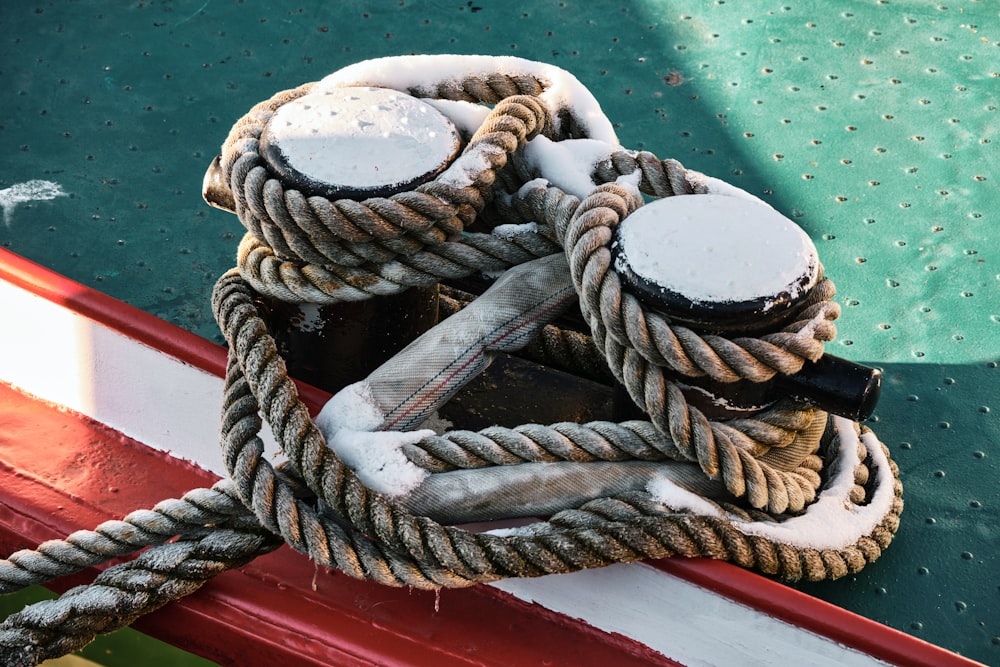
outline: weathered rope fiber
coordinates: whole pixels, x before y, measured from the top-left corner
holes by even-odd
[[[19,550],[0,562],[0,594],[10,593],[31,585],[40,584],[55,578],[75,573],[81,570],[133,552],[146,546],[162,544],[179,535],[202,529],[209,525],[222,523],[236,517],[246,517],[247,511],[236,496],[229,480],[222,480],[210,489],[193,489],[180,498],[164,500],[148,510],[135,510],[119,520],[106,521],[92,530],[79,530],[62,539],[46,541],[32,550]]]
[[[902,502],[894,502],[894,509],[861,544],[825,554],[787,547],[766,539],[746,537],[735,526],[713,518],[669,513],[647,500],[644,504],[650,514],[629,522],[588,520],[585,531],[581,527],[541,529],[534,537],[477,534],[438,524],[425,517],[416,517],[389,499],[368,491],[325,444],[283,369],[284,363],[267,336],[260,333],[264,325],[252,309],[252,291],[233,272],[219,282],[215,302],[223,328],[232,335],[232,347],[243,361],[230,363],[225,424],[251,426],[226,429],[225,448],[241,496],[266,526],[279,532],[296,549],[305,544],[304,536],[325,548],[307,550],[322,565],[339,567],[355,577],[361,568],[343,568],[343,562],[357,562],[358,552],[327,552],[329,523],[300,509],[276,508],[271,497],[288,498],[280,502],[295,503],[271,473],[255,442],[259,406],[293,466],[308,469],[302,476],[341,522],[378,543],[383,554],[395,554],[397,563],[367,561],[365,576],[386,584],[425,587],[461,585],[508,576],[534,576],[644,558],[679,555],[727,558],[736,553],[736,561],[776,574],[824,578],[845,574],[877,557],[895,529]],[[252,398],[257,395],[269,397],[263,406]]]
[[[0,656],[7,665],[27,665],[74,650],[94,637],[197,589],[206,579],[286,543],[323,566],[387,585],[437,589],[678,555],[723,559],[788,580],[840,578],[875,560],[893,539],[902,506],[898,469],[871,433],[857,426],[848,434],[821,410],[784,400],[750,418],[712,421],[687,401],[674,379],[706,377],[721,382],[764,382],[816,360],[834,335],[838,310],[831,281],[821,281],[795,322],[761,336],[727,337],[701,334],[670,322],[622,290],[607,253],[613,229],[642,202],[630,182],[651,198],[708,193],[707,180],[677,162],[608,144],[607,157],[592,166],[593,191],[581,199],[540,180],[524,149],[536,136],[554,142],[586,138],[608,121],[552,105],[553,79],[529,68],[522,72],[480,72],[402,87],[412,95],[495,106],[450,169],[412,191],[359,202],[304,195],[273,178],[258,151],[261,131],[277,109],[317,88],[310,83],[259,103],[235,125],[223,147],[221,165],[247,233],[238,250],[238,267],[221,276],[212,293],[212,308],[230,347],[223,406],[222,448],[230,479],[174,499],[0,560],[0,592],[10,592],[153,546],[133,561],[107,569],[90,585],[28,608],[0,623]],[[565,253],[590,335],[545,326],[532,352],[588,377],[620,382],[650,421],[567,423],[446,432],[403,447],[408,460],[431,472],[548,462],[674,461],[720,483],[729,494],[724,502],[705,501],[704,512],[669,506],[645,491],[595,499],[515,534],[475,533],[440,523],[366,487],[330,448],[302,403],[254,301],[258,293],[292,302],[332,303],[370,298],[478,273],[494,273],[552,253]],[[885,508],[850,544],[817,547],[781,541],[760,527],[808,517],[810,504],[834,476],[852,475],[847,503],[853,511]],[[263,456],[261,413],[290,462],[278,469]],[[356,67],[343,71],[337,84],[389,86],[374,72]],[[851,468],[832,472],[824,460],[854,443]],[[535,234],[491,234],[492,225],[535,222]],[[445,309],[459,310],[462,302],[445,295]]]
[[[54,600],[47,600],[31,605],[7,618],[0,627],[0,657],[2,664],[11,666],[34,665],[46,659],[61,656],[86,646],[95,636],[127,626],[141,616],[157,609],[167,603],[192,593],[217,574],[242,565],[280,546],[281,542],[252,522],[244,520],[228,526],[223,524],[199,536],[153,547],[133,560],[104,570],[90,585],[73,588]]]
[[[555,251],[544,239],[530,247],[486,234],[466,234],[458,240],[449,240],[471,224],[490,198],[496,170],[503,168],[509,155],[548,127],[548,112],[535,97],[520,95],[501,100],[464,149],[464,155],[480,158],[487,168],[479,168],[466,185],[456,185],[451,173],[410,191],[359,202],[347,199],[332,201],[322,196],[307,197],[270,176],[258,149],[260,136],[267,121],[281,105],[307,94],[315,85],[311,84],[279,94],[253,108],[232,130],[223,147],[221,166],[234,194],[237,213],[249,232],[240,247],[238,262],[242,273],[258,291],[284,300],[329,303],[394,293],[411,286],[423,286],[485,270],[502,271],[510,266]]]
[[[765,538],[747,536],[728,520],[668,512],[645,496],[636,511],[601,519],[602,500],[560,515],[532,536],[507,536],[472,533],[412,515],[394,501],[369,491],[324,443],[283,368],[283,362],[267,336],[259,334],[264,325],[251,306],[252,293],[233,272],[219,282],[214,305],[240,362],[231,361],[227,384],[226,432],[224,443],[232,474],[242,497],[264,524],[280,533],[294,548],[305,550],[322,565],[339,567],[356,577],[361,573],[384,584],[432,587],[489,581],[505,576],[534,576],[645,558],[678,555],[725,558],[781,576],[815,579],[842,576],[874,560],[891,539],[902,506],[896,469],[891,462],[894,499],[891,510],[871,534],[844,549],[821,551],[792,548]],[[301,507],[292,509],[296,501],[272,475],[255,434],[260,424],[256,409],[260,407],[293,466],[302,470],[304,479],[349,531],[369,536],[387,558],[384,562],[368,561],[363,568],[343,568],[343,562],[357,563],[358,552],[328,552],[330,523]],[[253,396],[268,396],[267,404],[255,402]],[[867,471],[855,473],[858,481],[867,480]],[[272,497],[283,498],[278,511]],[[318,549],[305,545],[308,540],[324,548]],[[863,503],[863,489],[855,497]]]

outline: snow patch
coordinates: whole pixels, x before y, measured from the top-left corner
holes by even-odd
[[[530,233],[537,233],[540,228],[537,222],[530,222],[519,224],[504,224],[496,226],[491,232],[492,235],[507,241],[511,241],[517,236]]]
[[[402,450],[404,446],[415,443],[435,433],[430,430],[399,432],[374,430],[383,422],[385,415],[366,381],[360,381],[341,390],[328,401],[314,420],[330,447],[346,465],[352,468],[366,486],[388,496],[399,496],[407,494],[422,483],[429,473],[409,461]]]
[[[58,183],[45,180],[32,180],[15,184],[7,188],[0,190],[0,206],[3,210],[3,217],[5,226],[10,227],[14,210],[18,204],[27,202],[48,200],[67,195]]]
[[[483,531],[483,533],[499,537],[535,537],[538,533],[538,523],[532,523],[524,525],[496,528]]]
[[[372,188],[407,183],[424,174],[437,171],[456,152],[460,142],[457,131],[449,118],[421,100],[391,89],[364,87],[348,87],[311,93],[281,106],[268,122],[262,137],[262,147],[278,151],[291,169],[313,180],[330,186]]]
[[[592,93],[569,72],[553,65],[509,56],[461,55],[440,54],[397,56],[367,60],[341,69],[319,81],[318,89],[354,85],[371,85],[386,86],[401,90],[411,90],[426,96],[440,84],[457,84],[471,77],[485,78],[497,74],[519,77],[530,74],[542,83],[545,89],[540,97],[548,107],[553,125],[558,131],[560,120],[559,109],[570,109],[579,126],[589,137],[616,145],[618,141],[611,123],[604,114]]]
[[[423,429],[428,429],[432,431],[437,435],[442,435],[454,426],[453,422],[445,418],[440,416],[439,412],[435,410],[419,425]]]
[[[525,146],[525,157],[535,173],[545,174],[546,179],[553,185],[567,193],[582,199],[591,193],[596,187],[592,177],[598,163],[609,159],[611,154],[620,147],[616,143],[610,144],[604,141],[592,139],[572,139],[555,142],[543,136],[537,136]]]
[[[689,512],[694,514],[719,518],[726,518],[726,514],[714,503],[679,485],[664,474],[659,474],[646,485],[646,490],[657,501],[677,511]]]
[[[428,98],[419,98],[425,103],[433,107],[449,119],[463,135],[470,137],[480,128],[491,111],[489,107],[475,103],[461,100],[451,100]]]
[[[819,550],[839,550],[856,543],[860,538],[871,534],[890,512],[895,494],[890,465],[881,444],[871,431],[859,438],[854,429],[854,423],[844,418],[834,417],[834,426],[840,438],[840,447],[835,460],[831,462],[832,477],[813,504],[809,505],[804,514],[778,521],[746,521],[725,512],[719,507],[664,478],[658,478],[647,484],[647,491],[658,501],[671,508],[729,520],[735,528],[745,534],[763,537],[782,544]],[[858,442],[864,446],[876,476],[874,493],[867,505],[856,505],[849,499],[854,486],[854,470],[861,461],[858,455]]]
[[[355,431],[374,431],[383,421],[384,413],[367,382],[363,380],[343,388],[328,400],[314,420],[316,424],[325,435],[332,434],[341,429],[347,429]]]
[[[437,180],[458,188],[466,187],[475,182],[475,178],[492,166],[486,155],[487,146],[480,144],[473,149],[464,152],[444,171],[440,175]]]
[[[728,195],[704,194],[663,198],[639,209],[622,222],[619,233],[623,254],[618,261],[625,261],[634,272],[648,281],[696,302],[744,302],[789,292],[792,300],[812,287],[818,277],[818,255],[812,242],[802,229],[769,206]],[[802,275],[811,275],[805,286],[799,283]]]

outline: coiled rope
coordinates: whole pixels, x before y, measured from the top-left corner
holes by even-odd
[[[704,335],[669,322],[621,289],[607,249],[615,226],[641,203],[637,192],[618,180],[631,175],[643,194],[654,197],[705,193],[707,180],[676,162],[610,145],[607,158],[594,165],[594,189],[581,200],[535,178],[522,148],[538,135],[557,142],[587,137],[600,122],[545,97],[559,82],[553,72],[523,65],[496,72],[479,60],[462,76],[398,87],[405,93],[495,106],[450,169],[413,191],[359,202],[304,195],[271,177],[258,151],[261,130],[277,109],[320,85],[308,84],[261,102],[234,126],[223,147],[221,165],[247,233],[239,247],[237,268],[222,275],[212,294],[213,310],[230,347],[223,410],[222,445],[230,479],[99,526],[0,560],[0,592],[10,592],[157,544],[131,562],[107,569],[94,583],[17,613],[0,625],[0,655],[8,664],[27,665],[77,649],[95,635],[129,623],[143,613],[189,593],[216,573],[245,562],[285,542],[323,566],[387,585],[431,588],[467,586],[508,577],[531,577],[642,559],[675,556],[720,558],[788,580],[838,578],[874,562],[893,537],[902,507],[898,469],[868,429],[840,425],[826,441],[820,439],[832,419],[818,409],[785,401],[750,418],[713,422],[686,401],[673,377],[707,377],[722,382],[767,381],[777,374],[793,374],[822,355],[823,343],[835,337],[833,284],[824,279],[796,321],[757,338]],[[533,353],[559,359],[559,365],[620,382],[651,421],[568,423],[447,432],[404,447],[408,460],[432,472],[555,461],[687,461],[724,486],[732,498],[704,512],[666,505],[644,492],[593,500],[515,534],[474,533],[415,514],[401,502],[372,491],[328,446],[301,400],[253,299],[259,293],[294,302],[329,303],[365,299],[478,273],[493,273],[556,252],[565,253],[591,336],[545,327]],[[850,485],[847,502],[859,512],[877,502],[886,509],[849,543],[819,548],[779,539],[758,527],[806,517],[823,484],[846,475]],[[289,462],[278,470],[263,456],[262,413]],[[389,87],[377,70],[356,66],[340,73],[340,82]],[[536,222],[535,233],[506,236],[489,233],[496,222]],[[838,471],[823,462],[837,455],[851,467]],[[445,298],[448,309],[461,309],[461,300]]]

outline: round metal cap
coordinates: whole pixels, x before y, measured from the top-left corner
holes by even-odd
[[[391,89],[368,87],[339,87],[310,93],[280,107],[266,124],[261,136],[260,153],[284,184],[310,195],[356,199],[389,196],[431,180],[457,156],[461,146],[459,133],[450,119],[429,104],[411,96]]]
[[[801,228],[762,202],[735,196],[709,194],[667,197],[641,207],[624,219],[617,230],[612,247],[615,268],[627,290],[648,305],[681,324],[722,331],[759,329],[789,315],[821,277],[821,268],[814,244]]]

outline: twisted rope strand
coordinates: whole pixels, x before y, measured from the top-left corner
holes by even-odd
[[[86,646],[98,634],[110,632],[130,624],[140,617],[172,601],[192,593],[217,574],[243,565],[281,545],[280,541],[262,531],[259,526],[235,523],[230,527],[220,527],[199,538],[155,546],[132,561],[109,568],[100,574],[92,584],[71,589],[57,599],[38,602],[8,617],[0,626],[0,663],[7,665],[34,665],[46,659],[61,656]]]
[[[103,563],[113,558],[129,554],[143,547],[164,543],[176,536],[235,518],[247,516],[247,510],[235,496],[231,481],[222,480],[209,489],[193,489],[180,498],[164,500],[148,510],[135,510],[119,520],[106,521],[92,530],[79,530],[62,539],[45,541],[33,550],[19,550],[0,562],[0,594],[6,594]]]
[[[225,424],[255,424],[234,440],[228,427],[225,432],[227,463],[245,501],[269,528],[277,528],[291,544],[297,536],[279,524],[295,511],[285,507],[276,512],[270,498],[281,497],[279,482],[256,483],[270,465],[261,457],[262,446],[255,434],[259,424],[254,396],[261,396],[259,403],[279,442],[295,444],[284,449],[297,468],[308,457],[313,474],[307,474],[309,486],[321,497],[350,536],[355,531],[376,540],[382,560],[366,563],[365,574],[386,583],[431,587],[489,581],[508,576],[530,576],[569,571],[584,563],[607,563],[678,554],[727,557],[719,545],[742,540],[755,555],[752,562],[783,576],[825,577],[841,570],[839,557],[830,569],[808,562],[810,568],[802,569],[799,550],[781,551],[781,546],[765,539],[741,537],[737,528],[716,518],[658,513],[626,524],[615,521],[596,528],[557,529],[552,535],[543,527],[537,537],[480,535],[441,525],[425,517],[416,517],[392,501],[366,489],[332,451],[321,446],[322,437],[309,422],[289,417],[306,409],[293,397],[294,385],[275,368],[282,366],[280,358],[256,338],[255,315],[244,307],[251,294],[232,273],[220,281],[213,304],[238,360],[231,360],[226,392],[238,392],[242,399],[225,401],[230,408],[241,407],[238,417],[227,411]],[[764,480],[780,491],[781,470]],[[465,565],[459,572],[453,571],[452,554]],[[356,541],[335,544],[354,553]],[[321,563],[328,562],[329,555],[309,553]],[[586,557],[579,553],[582,544],[592,549]],[[419,570],[420,580],[405,580]],[[892,526],[892,517],[883,520],[883,526]],[[886,537],[880,524],[878,539]]]
[[[864,505],[874,483],[892,482],[892,506],[871,533],[842,548],[821,550],[782,543],[740,529],[745,521],[781,522],[783,513],[805,511],[823,483],[820,439],[827,423],[824,412],[783,402],[749,418],[713,422],[686,400],[674,377],[763,382],[815,360],[835,334],[832,282],[821,280],[794,322],[768,334],[731,338],[697,333],[649,310],[624,290],[611,266],[609,247],[613,229],[642,202],[635,191],[615,180],[639,172],[638,190],[655,197],[705,193],[708,181],[673,160],[661,160],[651,153],[613,149],[590,175],[600,185],[582,201],[538,180],[521,148],[539,133],[555,141],[586,136],[574,108],[547,110],[540,97],[552,84],[532,74],[489,74],[411,87],[410,94],[496,105],[454,164],[432,181],[387,198],[332,200],[286,188],[270,175],[258,148],[263,128],[281,106],[312,92],[317,84],[305,84],[257,104],[229,131],[220,162],[247,234],[239,246],[238,268],[221,276],[212,293],[212,309],[230,346],[223,401],[222,448],[231,479],[49,543],[0,561],[0,591],[15,590],[156,544],[133,561],[107,569],[92,584],[13,615],[0,626],[0,656],[10,664],[29,664],[76,649],[94,637],[195,590],[210,577],[277,547],[280,538],[322,566],[388,585],[430,588],[467,586],[506,577],[530,577],[670,555],[722,558],[785,579],[844,577],[876,559],[893,538],[902,506],[898,469],[884,450],[889,471],[876,471],[861,442],[849,502]],[[667,507],[645,492],[597,499],[536,524],[520,535],[479,534],[441,524],[371,490],[329,449],[301,401],[254,302],[255,291],[289,301],[325,303],[366,299],[484,271],[497,271],[554,252],[565,252],[591,337],[547,327],[536,350],[603,379],[616,378],[651,421],[571,423],[449,432],[404,448],[408,459],[432,472],[528,462],[662,460],[685,462],[721,483],[743,506],[719,502],[717,514],[697,515]],[[285,470],[275,469],[264,455],[261,413],[290,461]],[[509,221],[538,223],[535,234],[497,235],[485,232]]]

